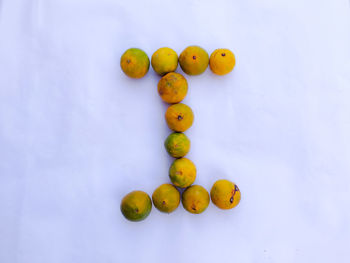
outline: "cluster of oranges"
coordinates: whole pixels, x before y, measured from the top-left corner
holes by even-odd
[[[191,213],[200,214],[208,207],[210,200],[218,207],[222,209],[230,209],[236,206],[240,201],[241,195],[237,185],[230,181],[224,179],[216,181],[211,189],[210,196],[206,189],[199,185],[193,185],[197,173],[195,164],[184,156],[189,152],[191,143],[188,137],[183,133],[192,126],[194,119],[192,108],[180,102],[187,96],[188,82],[184,76],[175,72],[179,63],[182,70],[189,75],[198,75],[203,73],[209,65],[213,73],[220,75],[224,75],[232,71],[235,65],[235,56],[229,49],[218,49],[213,52],[210,57],[204,49],[198,46],[188,46],[178,57],[175,51],[169,48],[160,48],[152,55],[151,64],[154,71],[162,77],[158,83],[158,92],[162,100],[170,105],[165,114],[166,123],[173,132],[166,138],[164,145],[169,155],[175,158],[169,169],[169,178],[173,184],[162,184],[153,192],[152,199],[144,191],[133,191],[126,195],[121,202],[121,211],[126,218],[132,221],[139,221],[145,219],[151,211],[153,202],[154,206],[161,212],[170,213],[178,207],[181,200],[184,208]],[[131,78],[141,78],[148,72],[150,65],[149,58],[145,52],[137,48],[130,48],[122,55],[120,64],[124,73]],[[178,188],[183,189],[182,199]]]

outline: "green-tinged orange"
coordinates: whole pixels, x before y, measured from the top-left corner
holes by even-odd
[[[158,83],[158,92],[160,96],[164,102],[172,104],[174,103],[178,103],[184,99],[187,93],[188,89],[188,85],[187,81],[184,76],[178,73],[172,72],[169,73],[162,77]]]
[[[241,199],[241,193],[239,189],[236,184],[228,180],[222,179],[217,181],[216,181],[212,187],[210,193],[212,202],[218,207],[222,209],[229,209],[233,208],[238,205]]]
[[[188,188],[183,192],[182,197],[182,202],[183,206],[188,212],[196,214],[199,214],[205,211],[209,204],[210,200],[209,194],[208,193],[206,189],[201,186],[197,185],[193,185]]]
[[[186,158],[181,158],[175,160],[170,167],[169,172],[169,176],[171,180],[174,185],[181,188],[185,188],[193,184],[196,178],[196,167],[192,161]]]
[[[141,78],[146,75],[149,69],[150,63],[149,59],[147,55],[143,50],[136,48],[131,48],[127,50],[126,50],[122,56],[120,61],[120,65],[124,73],[128,76],[132,78]]]
[[[177,103],[179,104],[174,104],[168,107],[168,108],[165,114],[165,117],[168,127],[174,131],[179,132],[183,132],[185,131],[192,126],[194,118],[194,116],[193,112],[191,108],[185,104],[181,103]]]
[[[150,214],[152,207],[152,202],[148,194],[142,191],[133,191],[128,194],[122,199],[121,206],[121,211],[125,218],[131,221],[139,221],[143,220]]]
[[[174,132],[167,137],[164,144],[168,154],[175,158],[178,158],[183,157],[189,152],[190,148],[190,141],[186,135],[182,133],[180,133]]]
[[[184,72],[189,75],[197,75],[201,74],[207,69],[209,62],[209,56],[207,52],[202,48],[198,46],[189,46],[180,54],[179,61],[181,67]]]
[[[227,74],[232,71],[234,67],[236,62],[234,53],[228,49],[217,49],[211,54],[209,63],[211,71],[214,73],[218,75],[223,75]]]
[[[152,198],[154,206],[160,211],[166,213],[170,213],[176,209],[179,205],[180,201],[180,194],[179,192],[173,185],[169,184],[163,184],[157,188],[153,193]]]
[[[172,72],[176,70],[178,65],[178,56],[176,52],[172,49],[171,48],[163,47],[154,52],[151,59],[151,63],[152,67],[156,73],[162,76],[170,72]]]

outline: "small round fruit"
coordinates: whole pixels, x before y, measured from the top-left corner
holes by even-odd
[[[180,103],[176,104],[174,104],[168,107],[168,108],[165,114],[165,117],[168,127],[174,131],[179,132],[183,132],[187,130],[187,129],[191,127],[194,119],[194,115],[190,107],[184,104]]]
[[[209,63],[211,71],[214,73],[218,75],[223,75],[227,74],[232,71],[236,63],[234,54],[228,49],[217,49],[211,54]]]
[[[180,54],[179,61],[181,67],[184,72],[189,75],[197,75],[201,74],[205,71],[208,66],[209,62],[209,56],[207,52],[202,48],[198,46],[189,46]]]
[[[182,133],[180,133],[174,132],[167,137],[164,144],[168,154],[175,158],[179,158],[184,156],[189,152],[190,148],[190,141],[186,135]]]
[[[199,214],[205,211],[209,204],[210,200],[209,195],[206,189],[201,186],[197,185],[193,185],[186,189],[183,193],[182,198],[182,202],[183,206],[188,212],[196,214]]]
[[[164,47],[159,49],[152,55],[151,62],[152,67],[156,73],[162,76],[170,72],[172,72],[176,70],[178,65],[178,56],[176,52],[172,49],[170,48]]]
[[[188,88],[188,84],[186,79],[180,74],[179,73],[171,72],[162,77],[158,83],[158,92],[163,101],[171,104],[174,103],[178,103],[184,99],[187,93]]]
[[[133,191],[128,194],[122,199],[121,206],[121,211],[125,218],[131,221],[140,221],[144,219],[150,214],[152,207],[152,203],[150,198],[147,193],[146,193],[142,191]]]
[[[212,187],[211,191],[210,193],[212,202],[218,207],[222,209],[229,209],[233,208],[238,205],[241,199],[241,193],[237,185],[230,181],[228,180],[223,179],[216,181]]]
[[[152,196],[153,203],[156,208],[160,211],[162,212],[169,213],[173,211],[179,206],[180,200],[180,194],[179,192],[173,185],[169,184],[163,184],[157,188],[154,192]]]
[[[120,62],[121,67],[124,73],[128,76],[132,78],[142,78],[147,73],[149,69],[150,63],[149,59],[147,55],[143,50],[136,48],[131,48],[127,50],[126,50],[122,56]]]
[[[193,184],[196,178],[196,167],[192,161],[186,158],[181,158],[175,160],[170,167],[169,172],[169,176],[171,180],[174,185],[181,188],[185,188]]]

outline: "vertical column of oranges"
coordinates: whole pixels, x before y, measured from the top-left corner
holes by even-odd
[[[170,105],[166,111],[165,115],[165,119],[168,126],[173,132],[166,139],[164,145],[166,150],[170,156],[176,158],[171,165],[169,171],[169,177],[173,185],[165,184],[156,189],[152,196],[153,202],[158,209],[163,212],[170,212],[176,209],[180,202],[180,194],[174,186],[182,188],[188,188],[183,196],[187,196],[192,192],[188,198],[182,198],[183,206],[189,211],[195,213],[200,213],[204,211],[209,203],[209,195],[205,189],[199,186],[195,187],[190,187],[194,182],[196,178],[196,167],[192,161],[185,157],[190,150],[191,144],[189,138],[183,133],[192,126],[194,119],[194,115],[191,108],[187,105],[181,102],[187,94],[188,88],[188,83],[184,76],[178,73],[174,72],[178,65],[178,57],[175,51],[169,48],[159,48],[152,56],[152,67],[159,75],[163,75],[158,84],[158,92],[162,100]],[[168,200],[171,195],[177,196],[176,203],[170,204]],[[161,192],[164,187],[169,188],[173,188],[172,194]],[[205,59],[208,66],[209,59],[207,53]],[[192,191],[199,188],[200,191]],[[196,199],[201,198],[200,202]]]
[[[214,204],[220,208],[227,209],[235,207],[240,202],[240,192],[237,185],[227,180],[219,180],[215,182],[211,190],[210,197],[206,189],[198,185],[193,185],[197,175],[196,167],[192,161],[185,157],[190,150],[191,144],[189,138],[183,133],[193,125],[194,117],[192,109],[187,105],[181,102],[187,94],[188,88],[188,83],[184,76],[175,72],[179,62],[182,69],[187,75],[198,75],[203,73],[209,65],[213,73],[220,75],[228,74],[235,67],[235,58],[233,53],[226,49],[216,49],[209,58],[208,53],[202,48],[198,46],[189,46],[178,57],[175,51],[169,48],[159,48],[152,56],[151,63],[154,71],[162,77],[158,83],[158,92],[162,100],[170,105],[165,114],[165,119],[168,126],[173,132],[166,139],[164,145],[169,155],[175,158],[169,169],[169,176],[172,184],[161,184],[153,193],[152,198],[154,206],[161,212],[169,213],[173,211],[179,206],[181,197],[177,188],[185,188],[182,197],[183,207],[188,211],[195,214],[202,213],[208,206],[211,198]],[[139,221],[147,217],[151,210],[152,206],[151,198],[143,191],[134,191],[124,197],[121,204],[121,209],[124,216],[131,221]],[[150,64],[147,54],[139,49],[133,48],[126,51],[121,58],[121,67],[125,74],[133,78],[141,78],[148,72]]]

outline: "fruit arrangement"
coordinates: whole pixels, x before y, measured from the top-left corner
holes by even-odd
[[[228,49],[217,49],[209,56],[205,50],[198,46],[190,46],[183,50],[179,57],[175,51],[166,47],[158,49],[151,57],[151,63],[146,53],[139,48],[131,48],[124,52],[120,61],[120,65],[124,73],[131,78],[141,78],[146,75],[151,64],[154,71],[161,76],[157,87],[160,98],[166,103],[170,104],[165,114],[165,119],[168,126],[173,132],[166,138],[164,145],[167,153],[175,159],[169,169],[169,178],[173,184],[162,184],[152,193],[152,200],[148,194],[142,191],[133,191],[126,195],[121,201],[121,211],[125,218],[131,221],[141,221],[149,215],[152,209],[152,203],[160,212],[171,213],[178,207],[181,201],[184,208],[190,213],[199,214],[205,211],[211,200],[219,209],[232,209],[239,204],[241,197],[240,190],[236,184],[226,179],[219,180],[214,183],[209,194],[205,188],[199,185],[193,185],[197,175],[196,165],[185,156],[190,150],[191,144],[190,139],[183,133],[191,127],[194,121],[194,114],[191,108],[180,102],[187,96],[188,82],[184,76],[175,72],[179,63],[183,72],[189,75],[200,75],[209,67],[214,74],[225,75],[232,71],[235,65],[235,55]],[[178,187],[184,189],[181,197]]]

